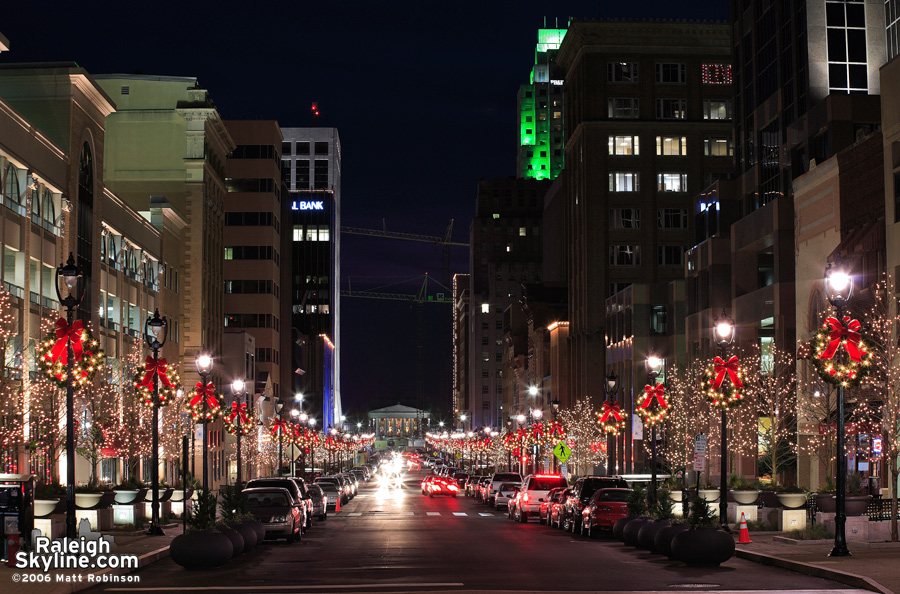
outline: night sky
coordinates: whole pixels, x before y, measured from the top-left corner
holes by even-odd
[[[128,73],[197,77],[226,119],[276,119],[284,127],[311,127],[310,104],[319,103],[319,126],[338,127],[342,145],[342,224],[349,226],[442,236],[450,219],[455,219],[453,240],[467,242],[478,178],[514,176],[517,139],[516,91],[529,77],[539,27],[564,27],[569,18],[629,18],[678,18],[728,20],[728,0],[594,1],[380,2],[215,2],[201,7],[195,2],[122,3],[116,2],[65,3],[57,1],[20,3],[3,14],[0,30],[10,41],[11,51],[0,55],[0,62],[74,61],[93,74]],[[342,299],[342,391],[345,410],[354,418],[369,409],[400,402],[416,406],[416,312],[409,303],[355,298]],[[441,281],[441,252],[432,245],[346,235],[342,239],[342,286],[363,289],[391,285],[390,292],[415,293],[425,272]],[[424,305],[426,406],[449,410],[451,378],[451,314],[449,305]],[[468,272],[468,249],[452,248],[451,272]]]

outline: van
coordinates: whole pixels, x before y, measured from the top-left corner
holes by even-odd
[[[512,483],[522,483],[522,475],[516,472],[500,472],[493,475],[485,497],[485,503],[491,506],[495,506],[495,499],[501,484],[505,482]]]
[[[514,501],[510,503],[510,517],[524,523],[528,521],[529,517],[539,518],[542,503],[553,488],[568,488],[568,482],[563,476],[552,474],[532,474],[525,477],[523,484]]]

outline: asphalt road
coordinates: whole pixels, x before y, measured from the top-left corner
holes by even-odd
[[[97,587],[87,592],[180,592],[203,591],[232,592],[388,592],[517,591],[521,592],[732,591],[803,591],[858,592],[836,583],[734,558],[717,568],[690,568],[662,557],[628,547],[610,538],[591,540],[543,526],[534,521],[524,525],[507,520],[505,511],[496,511],[465,497],[431,499],[421,495],[417,485],[422,473],[408,474],[404,488],[383,491],[370,486],[326,522],[317,522],[299,544],[268,543],[218,569],[209,571],[185,571],[167,558],[139,571],[140,584]]]

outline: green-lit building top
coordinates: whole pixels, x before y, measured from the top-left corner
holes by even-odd
[[[556,179],[564,165],[563,122],[563,75],[556,67],[554,57],[566,34],[566,29],[549,29],[543,28],[538,30],[538,41],[535,51],[535,61],[528,83],[521,85],[518,95],[518,107],[520,127],[519,133],[520,137],[517,158],[517,176],[521,178],[544,179]]]

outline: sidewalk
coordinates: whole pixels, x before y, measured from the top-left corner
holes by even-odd
[[[833,547],[833,540],[799,541],[790,541],[784,538],[784,533],[759,531],[749,534],[753,543],[736,545],[736,556],[753,561],[780,567],[806,574],[836,581],[850,586],[888,594],[900,593],[900,542],[873,543],[849,542],[847,546],[851,553],[849,557],[828,557]]]
[[[96,582],[91,583],[87,581],[88,574],[99,575],[104,574],[123,575],[135,571],[122,569],[108,570],[60,570],[52,571],[48,574],[53,581],[41,583],[25,583],[14,581],[13,575],[34,574],[43,574],[42,570],[21,570],[0,563],[0,591],[12,594],[67,594],[80,591],[100,584]],[[147,536],[144,531],[130,532],[122,532],[110,531],[103,534],[114,536],[116,545],[110,554],[115,555],[137,555],[141,568],[153,563],[169,555],[169,545],[174,537],[182,533],[182,526],[180,522],[176,524],[167,524],[163,526],[165,536]],[[82,581],[73,583],[57,582],[57,576],[69,576],[82,574]]]

